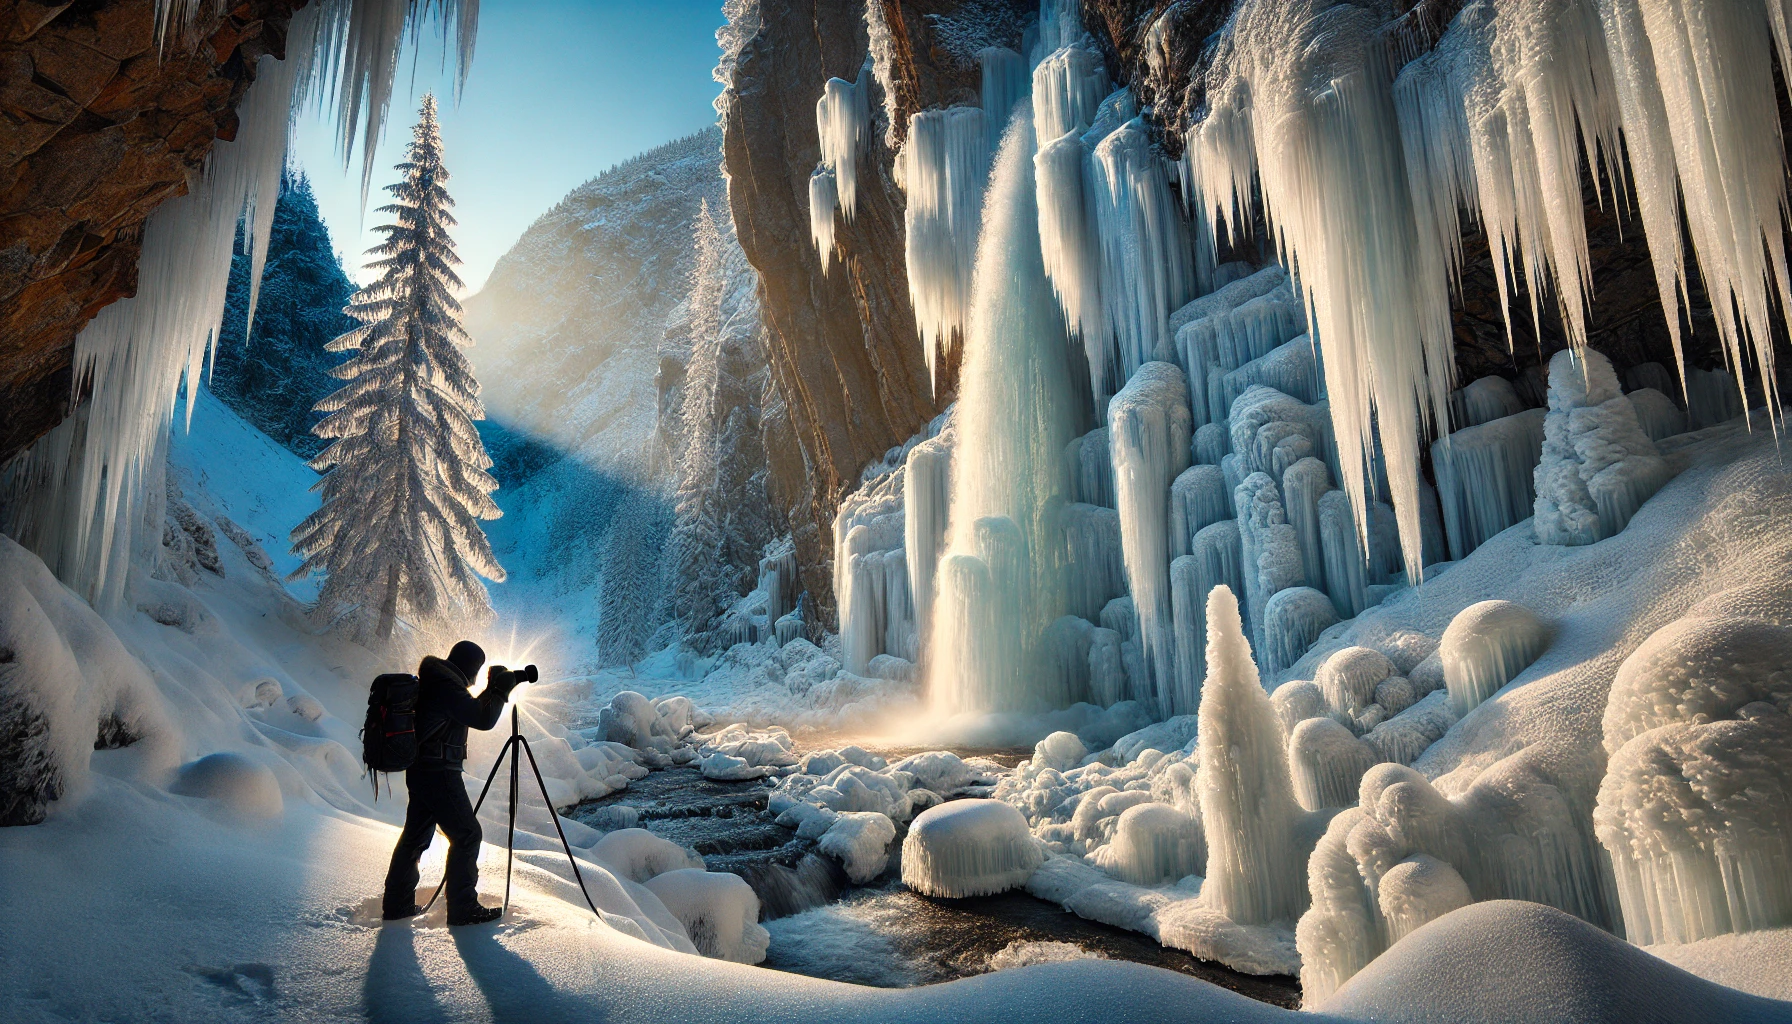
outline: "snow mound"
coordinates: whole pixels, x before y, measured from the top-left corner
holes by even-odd
[[[1670,965],[1604,931],[1564,913],[1537,904],[1502,900],[1472,904],[1438,919],[1405,938],[1317,1008],[1348,1019],[1452,1022],[1554,1020],[1599,1024],[1631,1024],[1638,1021],[1673,1021],[1677,1024],[1728,1024],[1739,1021],[1781,1021],[1792,1019],[1792,1008],[1707,982]]]
[[[817,844],[819,850],[840,860],[852,882],[861,885],[870,882],[883,872],[888,860],[887,853],[889,845],[896,835],[895,825],[887,815],[873,811],[849,811],[837,814]]]
[[[1438,649],[1453,711],[1459,717],[1476,707],[1536,660],[1550,642],[1551,630],[1530,610],[1511,601],[1493,600],[1473,604],[1458,613],[1445,631]]]
[[[1077,766],[1089,752],[1075,733],[1059,731],[1049,735],[1035,746],[1033,757],[1034,762],[1064,772]]]
[[[233,752],[217,752],[181,766],[169,790],[177,794],[212,800],[243,817],[268,819],[280,816],[283,811],[283,798],[278,780],[268,767],[241,754]]]
[[[637,883],[644,883],[660,874],[685,869],[703,869],[703,858],[694,852],[642,828],[626,828],[605,834],[590,850],[591,856],[621,878]]]
[[[770,943],[770,933],[759,924],[760,902],[753,890],[741,876],[725,872],[710,872],[697,868],[681,868],[658,874],[642,882],[683,925],[693,945],[704,956],[754,965],[764,960]]]
[[[1651,729],[1674,722],[1705,722],[1733,716],[1739,707],[1760,700],[1786,710],[1792,709],[1792,630],[1751,619],[1685,618],[1656,631],[1623,662],[1616,675],[1602,721],[1607,753],[1615,754],[1625,743]]]
[[[994,894],[1023,885],[1045,857],[1028,830],[1026,820],[1013,806],[998,800],[962,800],[943,804],[923,812],[912,824],[902,850],[902,881],[911,888],[926,895],[954,898]]]

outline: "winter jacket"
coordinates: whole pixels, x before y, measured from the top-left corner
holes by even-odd
[[[462,770],[466,752],[468,728],[489,730],[498,722],[515,682],[510,672],[496,667],[489,673],[487,685],[477,697],[469,693],[470,681],[452,663],[429,655],[423,659],[417,673],[420,685],[416,725],[420,739],[418,755],[411,770],[427,771]]]

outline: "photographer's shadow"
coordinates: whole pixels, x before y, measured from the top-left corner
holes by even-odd
[[[584,1024],[606,1020],[604,1009],[589,1002],[571,998],[544,979],[527,960],[505,947],[499,940],[497,926],[470,926],[452,930],[452,938],[471,977],[485,999],[495,1021],[577,1021]]]
[[[417,932],[407,924],[387,925],[379,929],[363,987],[363,1007],[367,1020],[373,1024],[447,1024],[450,1016],[436,999],[432,985],[423,970],[415,948]]]

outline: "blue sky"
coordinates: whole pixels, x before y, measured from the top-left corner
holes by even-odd
[[[452,69],[444,70],[439,31],[427,30],[419,47],[408,48],[383,142],[377,150],[366,216],[362,217],[359,150],[345,173],[333,126],[308,110],[298,123],[291,157],[311,177],[319,205],[350,276],[359,279],[363,251],[378,239],[371,231],[388,196],[379,187],[391,180],[424,91],[437,92],[458,225],[455,235],[469,292],[478,290],[492,266],[534,219],[574,187],[619,161],[712,123],[718,86],[710,77],[718,55],[713,33],[723,23],[718,0],[499,0],[482,4],[476,55],[458,106],[453,103]]]

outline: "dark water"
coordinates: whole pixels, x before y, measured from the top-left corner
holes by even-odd
[[[641,827],[701,853],[710,869],[741,874],[761,897],[763,922],[774,938],[764,968],[877,987],[906,987],[935,983],[987,972],[991,956],[1016,942],[1066,942],[1092,954],[1174,970],[1279,1006],[1297,1007],[1300,987],[1293,977],[1256,977],[1158,945],[1145,936],[1086,920],[1021,891],[955,901],[922,896],[901,885],[899,862],[903,826],[892,845],[889,869],[873,883],[854,888],[834,860],[814,853],[814,841],[797,839],[792,831],[776,825],[765,804],[772,782],[723,782],[706,779],[692,766],[655,771],[618,794],[579,805],[569,816],[606,829],[616,827],[611,806],[634,807]],[[1011,764],[1025,751],[962,751]],[[892,761],[913,751],[877,751]]]

